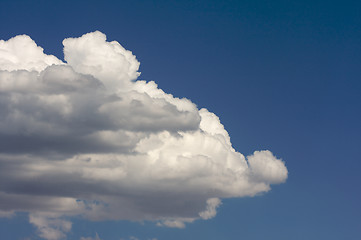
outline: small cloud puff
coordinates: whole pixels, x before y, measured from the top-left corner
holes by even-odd
[[[246,158],[232,147],[229,135],[217,116],[206,109],[199,109],[188,99],[175,97],[158,88],[155,82],[137,81],[139,64],[134,55],[115,41],[107,42],[104,34],[97,31],[77,38],[68,38],[63,41],[64,47],[65,63],[54,57],[43,53],[43,49],[26,35],[17,36],[7,41],[0,40],[0,142],[0,183],[0,216],[6,217],[18,211],[28,212],[31,223],[38,227],[39,236],[48,239],[60,239],[71,229],[71,223],[65,218],[77,216],[92,220],[111,220],[156,221],[157,225],[180,228],[198,219],[209,219],[215,216],[222,199],[255,195],[270,190],[270,184],[282,183],[286,180],[288,172],[283,162],[275,157],[270,151],[258,151]]]
[[[81,237],[80,240],[102,240],[99,236],[97,232],[94,238],[92,237]]]

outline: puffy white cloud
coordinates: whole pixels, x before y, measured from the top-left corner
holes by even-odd
[[[121,91],[128,90],[131,86],[131,80],[134,80],[141,74],[137,72],[140,64],[137,60],[135,56],[129,51],[125,49],[116,41],[108,42],[106,40],[106,36],[98,31],[86,34],[79,38],[68,38],[63,41],[64,49],[64,57],[67,63],[73,67],[75,71],[85,74],[90,74],[95,77],[102,80],[109,91]]]
[[[283,162],[275,157],[270,151],[255,151],[253,155],[247,157],[251,172],[254,179],[262,182],[277,183],[281,183],[285,181],[287,177],[288,171]]]
[[[42,48],[36,45],[36,44],[29,36],[25,35],[19,35],[6,41],[0,39],[0,70],[5,70],[12,71],[17,70],[40,71],[44,70],[48,66],[55,64],[63,64],[63,62],[58,59],[54,56],[44,54]]]
[[[206,109],[198,109],[190,100],[177,98],[163,91],[153,82],[137,81],[139,63],[131,52],[126,50],[117,42],[107,42],[105,35],[95,31],[78,38],[71,38],[63,40],[66,63],[46,54],[25,34],[0,43],[0,64],[0,197],[0,216],[8,216],[18,211],[29,212],[30,222],[38,227],[40,236],[47,239],[61,239],[72,227],[66,217],[77,216],[92,220],[115,220],[156,221],[157,225],[181,228],[197,219],[209,219],[215,216],[222,198],[249,196],[268,191],[271,184],[285,182],[288,173],[284,163],[268,151],[258,151],[246,158],[232,147],[229,135],[217,116]]]

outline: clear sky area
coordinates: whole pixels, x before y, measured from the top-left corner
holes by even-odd
[[[73,240],[234,240],[361,240],[361,1],[342,1],[250,1],[161,1],[36,1],[0,0],[0,78],[0,240],[68,239]]]

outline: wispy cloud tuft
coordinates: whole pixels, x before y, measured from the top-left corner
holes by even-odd
[[[102,240],[99,236],[97,232],[94,238],[92,237],[81,237],[80,240]]]

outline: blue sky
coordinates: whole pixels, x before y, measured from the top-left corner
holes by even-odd
[[[0,0],[0,38],[6,40],[20,34],[28,34],[47,54],[51,54],[63,60],[62,39],[70,37],[79,37],[86,33],[98,30],[106,34],[109,41],[115,40],[134,53],[140,63],[140,79],[153,80],[167,93],[188,98],[200,108],[204,107],[218,115],[230,136],[234,148],[247,156],[258,150],[269,150],[284,161],[289,173],[287,181],[279,185],[273,185],[271,191],[254,197],[223,199],[216,217],[205,221],[199,220],[187,225],[185,229],[159,227],[149,222],[108,221],[94,222],[75,218],[67,239],[78,239],[82,237],[94,237],[97,232],[102,240],[106,240],[135,237],[141,240],[155,238],[159,240],[178,239],[245,239],[249,240],[270,239],[361,239],[361,193],[360,189],[361,123],[361,5],[359,1],[73,1],[12,1]],[[21,213],[12,218],[0,218],[0,239],[39,239],[35,228],[30,224],[26,213]]]

